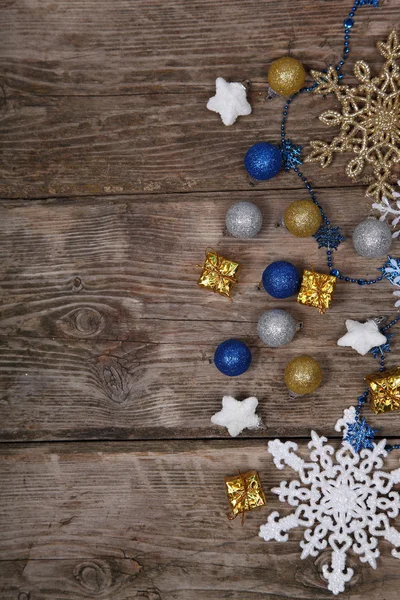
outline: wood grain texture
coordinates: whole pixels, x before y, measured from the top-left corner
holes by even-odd
[[[284,173],[272,180],[252,187],[242,164],[247,147],[264,139],[278,144],[283,98],[265,101],[267,72],[272,60],[288,53],[301,58],[307,68],[323,68],[341,59],[343,20],[351,5],[345,0],[201,0],[2,0],[0,7],[3,29],[0,43],[0,441],[0,599],[7,600],[321,600],[332,598],[320,573],[329,556],[300,561],[301,530],[294,531],[286,545],[260,541],[257,531],[272,509],[289,512],[269,491],[291,472],[275,470],[265,445],[268,437],[298,438],[303,454],[311,427],[334,438],[333,423],[364,388],[363,376],[377,367],[372,359],[335,346],[347,317],[362,319],[379,314],[394,315],[392,290],[387,283],[374,287],[338,286],[332,309],[325,317],[290,300],[278,303],[256,288],[266,264],[280,258],[325,271],[325,259],[313,240],[296,240],[276,226],[290,200],[306,197],[297,177]],[[339,156],[326,172],[315,165],[304,165],[327,213],[347,236],[370,209],[364,195],[367,174],[354,184],[343,174],[347,156]],[[399,0],[380,0],[381,9],[361,8],[352,36],[353,52],[346,68],[349,84],[355,59],[364,58],[375,74],[382,63],[375,46],[399,20]],[[349,557],[355,574],[344,600],[398,600],[399,568],[388,544],[383,544],[376,572]],[[269,507],[247,515],[245,527],[228,520],[223,477],[253,467],[260,471]],[[231,80],[251,79],[252,115],[227,128],[205,107],[219,75]],[[226,431],[210,425],[225,393],[241,398],[257,394],[264,427],[237,440],[226,439]],[[243,264],[233,304],[195,286],[207,245]],[[290,403],[281,379],[285,363],[299,353],[313,354],[324,366],[324,385],[312,396]],[[278,305],[289,309],[305,326],[289,347],[274,352],[262,345],[255,332],[260,312]],[[333,134],[317,117],[335,102],[307,96],[294,103],[288,123],[288,136],[305,147],[312,138],[330,139]],[[231,380],[221,375],[211,363],[216,344],[231,336],[243,338],[253,350],[253,366],[244,376]],[[264,213],[264,227],[255,240],[245,242],[227,237],[223,224],[228,206],[240,200],[254,201]],[[373,277],[379,264],[356,256],[349,241],[336,253],[336,266],[353,276]],[[400,413],[371,418],[369,422],[394,444],[400,428]],[[394,452],[387,458],[387,469],[397,467],[399,458]],[[398,349],[395,343],[387,364],[397,364]]]
[[[255,142],[266,140],[273,143],[280,143],[280,125],[284,99],[279,97],[270,102],[265,99],[265,92],[253,91],[250,98],[253,108],[253,116],[239,119],[232,127],[224,127],[218,114],[207,111],[206,105],[215,88],[213,82],[208,89],[198,93],[182,94],[143,95],[131,97],[43,97],[31,95],[13,98],[4,106],[1,120],[0,141],[2,152],[0,159],[0,197],[21,198],[93,195],[118,195],[122,194],[236,190],[248,191],[251,187],[243,162],[246,151]],[[308,142],[314,139],[332,139],[334,132],[317,119],[323,110],[336,107],[333,97],[323,98],[305,94],[293,106],[288,124],[288,134],[293,141],[306,146],[305,153],[310,150]],[[324,171],[315,163],[306,165],[305,172],[315,186],[336,187],[351,186],[352,182],[343,170],[350,157],[346,154],[335,157],[334,165]],[[282,171],[276,178],[257,184],[257,189],[266,191],[298,187],[298,178],[292,173]],[[368,171],[359,177],[360,184],[368,180]]]
[[[296,303],[294,298],[278,302],[256,287],[267,263],[278,258],[293,261],[300,269],[310,265],[325,270],[324,253],[318,251],[314,240],[297,240],[276,225],[294,193],[287,191],[276,192],[266,197],[260,191],[243,194],[215,194],[212,199],[198,194],[139,197],[118,197],[111,202],[100,198],[24,202],[16,201],[2,202],[3,228],[0,237],[3,304],[0,311],[0,435],[3,440],[151,438],[227,436],[226,430],[211,426],[210,416],[219,409],[222,396],[228,393],[240,398],[255,394],[259,399],[265,429],[248,433],[253,436],[308,435],[311,421],[323,433],[333,435],[333,423],[364,389],[363,376],[379,367],[371,356],[362,357],[350,349],[337,348],[336,341],[344,332],[344,319],[374,317],[378,305],[380,314],[393,314],[393,299],[389,283],[364,288],[338,284],[332,309],[325,315]],[[233,302],[199,288],[196,284],[206,246],[215,246],[223,254],[243,263]],[[285,366],[292,357],[306,353],[316,356],[324,368],[324,385],[313,395],[290,404],[282,378]],[[257,337],[256,322],[264,310],[277,306],[287,308],[305,326],[289,346],[276,350],[268,349]],[[228,206],[243,197],[254,200],[264,212],[265,224],[259,237],[247,242],[224,235],[224,219]],[[253,366],[241,378],[227,379],[211,364],[216,344],[232,336],[245,340],[253,350]],[[362,189],[340,191],[320,190],[321,199],[348,236],[358,220]],[[344,272],[372,277],[377,266],[355,255],[349,240],[335,254],[336,263]],[[383,435],[394,435],[400,428],[400,413],[371,418]],[[395,364],[398,350],[395,342],[387,364]]]
[[[5,0],[2,4],[4,31],[0,44],[2,80],[6,95],[33,93],[37,95],[110,95],[198,91],[207,89],[219,74],[235,80],[249,79],[265,86],[268,67],[271,61],[290,52],[301,57],[307,68],[322,68],[339,61],[342,54],[343,19],[350,9],[349,2],[326,0],[262,0],[225,0],[216,4],[213,0],[170,0],[167,4],[160,1],[134,0],[31,0],[27,2]],[[381,65],[374,45],[387,35],[387,23],[396,23],[398,17],[396,0],[380,0],[384,13],[368,6],[359,11],[356,30],[352,37],[354,48],[347,70],[352,73],[353,61],[360,58],[368,61],[376,69]]]
[[[1,501],[1,539],[0,584],[2,600],[13,600],[23,594],[36,600],[77,600],[100,597],[115,600],[145,599],[150,600],[218,600],[225,598],[257,600],[261,598],[319,600],[331,597],[321,576],[321,568],[330,558],[326,551],[317,559],[300,560],[298,544],[302,536],[302,529],[293,530],[288,543],[264,542],[258,538],[258,529],[273,509],[287,515],[292,510],[280,502],[269,489],[294,475],[286,468],[281,472],[276,469],[264,443],[237,441],[151,443],[80,444],[0,447]],[[399,577],[398,563],[390,554],[390,545],[383,543],[377,571],[360,563],[355,556],[350,556],[351,565],[355,570],[354,578],[343,599],[396,600]],[[243,528],[239,520],[229,521],[226,515],[228,509],[223,480],[225,475],[250,468],[258,469],[265,489],[268,506],[248,514]],[[387,459],[387,470],[396,468],[398,459],[393,452]],[[300,441],[301,455],[305,452],[306,444]]]

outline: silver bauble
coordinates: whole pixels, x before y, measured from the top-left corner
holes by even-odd
[[[262,225],[262,215],[257,206],[250,202],[245,201],[241,201],[230,207],[226,216],[226,228],[232,236],[240,238],[250,238],[255,237],[260,230]]]
[[[273,309],[263,313],[258,322],[257,331],[260,338],[264,343],[270,347],[279,347],[289,343],[293,338],[297,329],[297,325],[295,319],[286,311],[282,309]]]
[[[387,254],[391,246],[392,240],[391,230],[387,224],[374,218],[368,218],[357,226],[353,233],[353,244],[356,251],[360,256],[371,258],[378,258]]]

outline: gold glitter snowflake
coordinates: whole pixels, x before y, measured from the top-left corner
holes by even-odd
[[[365,164],[371,164],[374,174],[374,180],[365,194],[380,203],[384,197],[393,198],[393,189],[389,181],[393,166],[400,161],[400,72],[396,61],[400,56],[400,46],[396,32],[392,31],[386,43],[380,41],[377,46],[379,52],[386,60],[379,76],[371,78],[370,67],[363,61],[359,61],[355,64],[354,73],[360,84],[355,87],[341,85],[336,69],[330,66],[328,72],[310,71],[318,84],[313,93],[323,95],[334,93],[341,106],[341,113],[329,109],[320,115],[320,120],[329,126],[341,126],[340,132],[330,144],[322,141],[311,141],[312,152],[306,157],[305,162],[318,162],[324,168],[330,165],[335,152],[351,151],[356,156],[347,164],[346,172],[349,177],[356,177],[363,171]]]

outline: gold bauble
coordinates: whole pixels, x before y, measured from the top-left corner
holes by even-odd
[[[297,237],[308,237],[314,235],[319,229],[322,222],[322,218],[320,210],[316,204],[313,201],[305,199],[292,202],[287,208],[284,214],[284,223],[290,233]]]
[[[273,91],[281,95],[289,96],[299,91],[304,86],[306,75],[303,65],[300,61],[292,57],[286,56],[274,61],[271,66],[268,73],[268,82]]]
[[[303,395],[308,394],[316,390],[321,385],[322,379],[322,371],[318,362],[310,356],[304,355],[295,358],[290,361],[286,367],[284,377],[285,383],[289,390],[298,395]]]

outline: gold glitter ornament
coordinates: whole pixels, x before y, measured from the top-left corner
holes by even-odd
[[[333,92],[341,106],[341,112],[330,110],[323,112],[320,116],[320,120],[329,126],[340,126],[340,132],[330,144],[322,141],[311,141],[312,152],[306,157],[305,162],[318,162],[324,168],[330,165],[335,152],[351,152],[356,156],[347,164],[346,173],[349,177],[355,178],[360,175],[366,165],[371,165],[375,180],[367,189],[366,195],[381,203],[384,197],[392,199],[394,190],[389,181],[394,165],[400,161],[400,71],[396,62],[400,57],[400,46],[396,32],[392,31],[386,43],[380,42],[377,46],[379,52],[386,60],[380,74],[372,79],[369,66],[363,61],[356,62],[353,73],[360,83],[356,88],[341,84],[336,69],[330,66],[327,72],[310,71],[318,84],[313,93],[325,96]]]
[[[303,395],[311,393],[317,389],[322,384],[322,370],[318,362],[310,356],[304,355],[295,358],[290,361],[286,367],[285,371],[284,380],[286,385],[290,391],[297,395]]]
[[[306,75],[304,68],[301,62],[298,60],[289,56],[288,56],[277,59],[273,62],[268,73],[268,82],[273,91],[280,95],[289,96],[299,91],[304,86]]]
[[[291,234],[297,237],[309,237],[315,234],[321,226],[322,218],[319,208],[315,205],[313,201],[305,199],[292,202],[287,208],[284,214],[284,224]]]
[[[400,410],[400,367],[383,372],[377,372],[369,375],[365,378],[369,386],[371,401],[371,410],[376,414],[391,411]]]

